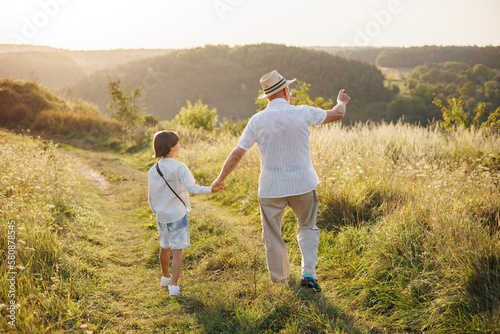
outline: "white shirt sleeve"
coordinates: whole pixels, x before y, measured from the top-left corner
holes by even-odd
[[[242,148],[243,150],[248,151],[252,148],[256,141],[255,134],[253,127],[253,121],[252,123],[253,117],[248,123],[243,132],[238,143],[238,147]]]
[[[308,107],[307,109],[308,115],[307,120],[309,125],[321,125],[325,121],[327,114],[328,113],[324,110],[319,108],[313,107]]]
[[[154,214],[156,215],[156,214],[152,201],[152,197],[151,180],[151,176],[149,172],[148,174],[148,203]]]
[[[211,192],[211,188],[209,187],[201,186],[197,185],[195,180],[192,174],[189,169],[186,165],[183,165],[179,170],[179,179],[186,190],[189,194],[196,195],[201,195],[210,194]]]

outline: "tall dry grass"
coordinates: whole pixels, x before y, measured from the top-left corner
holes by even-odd
[[[327,268],[326,272],[345,279],[346,285],[338,292],[353,299],[356,305],[378,315],[383,315],[401,329],[472,332],[479,328],[489,331],[498,330],[500,298],[500,173],[500,139],[498,135],[482,131],[460,131],[445,134],[437,128],[422,128],[400,124],[362,125],[347,130],[336,126],[312,132],[313,160],[323,182],[318,188],[321,200],[320,223],[325,229],[321,253]]]
[[[74,172],[73,162],[66,156],[60,153],[56,146],[50,141],[14,135],[0,130],[0,208],[1,212],[0,225],[0,274],[3,284],[14,278],[14,284],[4,284],[0,285],[0,312],[2,316],[0,327],[3,332],[38,333],[54,332],[67,329],[72,330],[84,321],[85,305],[80,305],[80,301],[87,293],[94,277],[93,267],[97,258],[81,247],[78,237],[85,233],[85,226],[92,223],[92,215],[79,200],[78,180]],[[7,317],[11,303],[16,304],[15,323],[8,324],[13,319]],[[9,252],[10,248],[16,252]]]
[[[313,163],[321,180],[318,190],[320,205],[318,224],[322,229],[318,268],[320,280],[337,279],[335,292],[354,307],[379,318],[381,323],[395,330],[450,332],[499,331],[500,315],[500,137],[496,134],[481,130],[461,130],[451,133],[442,131],[437,127],[424,128],[400,123],[396,124],[362,124],[349,128],[332,125],[311,130],[311,147]],[[215,195],[222,202],[238,209],[245,214],[259,215],[257,192],[259,172],[258,152],[255,147],[226,181],[226,190]],[[228,153],[236,146],[238,137],[226,137],[191,143],[180,156],[192,168],[201,184],[210,184],[217,175]],[[300,264],[293,213],[287,211],[282,235],[290,247],[291,259]]]

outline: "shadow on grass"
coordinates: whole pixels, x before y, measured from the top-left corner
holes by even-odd
[[[340,231],[342,227],[349,226],[359,227],[367,222],[374,221],[382,215],[380,208],[383,202],[382,197],[378,197],[364,203],[355,203],[347,198],[339,198],[331,199],[325,203],[323,209],[319,212],[317,224],[318,227],[327,231]]]
[[[357,227],[375,222],[378,218],[388,214],[406,203],[410,195],[396,190],[374,189],[366,189],[363,197],[355,198],[350,195],[340,194],[325,197],[320,200],[322,204],[319,211],[317,225],[321,229],[328,231],[340,231],[342,227],[349,226]]]
[[[291,282],[289,286],[271,286],[267,289],[262,289],[255,295],[250,287],[231,288],[225,292],[223,288],[225,283],[219,283],[217,287],[212,287],[199,293],[182,295],[179,301],[185,312],[191,314],[197,325],[203,333],[276,333],[280,332],[307,333],[374,333],[374,331],[357,325],[352,317],[347,315],[326,296],[302,289],[297,282]]]
[[[500,306],[500,254],[487,254],[479,257],[470,263],[470,273],[464,287],[465,289],[465,296],[467,301],[466,305],[470,305],[471,313],[484,313],[493,314]]]

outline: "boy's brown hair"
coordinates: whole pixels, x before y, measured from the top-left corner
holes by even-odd
[[[167,131],[163,130],[156,133],[153,138],[153,147],[154,153],[153,158],[166,157],[170,152],[171,148],[175,146],[179,141],[179,137],[175,132],[171,131]]]

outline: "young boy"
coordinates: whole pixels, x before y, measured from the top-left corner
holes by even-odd
[[[161,281],[161,287],[168,287],[171,296],[182,295],[178,284],[182,263],[182,249],[190,247],[190,242],[187,212],[191,211],[188,194],[208,194],[219,191],[221,189],[200,186],[195,184],[195,180],[187,166],[173,159],[180,151],[179,138],[175,132],[167,131],[160,131],[155,134],[153,141],[154,157],[162,159],[150,169],[148,173],[149,184],[148,195],[148,202],[156,217],[160,240],[160,261],[163,274]],[[172,275],[169,274],[169,254],[172,248]]]

